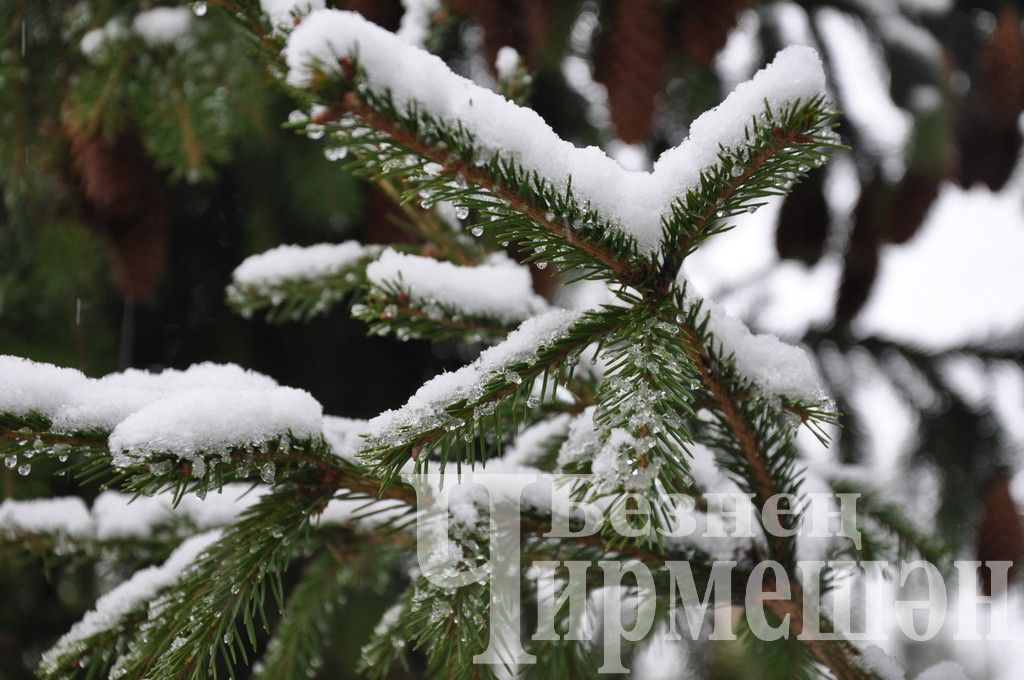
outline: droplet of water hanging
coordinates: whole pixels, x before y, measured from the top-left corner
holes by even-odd
[[[467,218],[469,214],[469,209],[466,207],[461,205],[456,207],[455,214],[458,219],[462,220]]]
[[[276,470],[274,464],[271,462],[266,462],[260,468],[260,477],[263,482],[269,484],[273,484],[276,476]]]
[[[529,408],[537,408],[540,404],[540,398],[536,396],[532,396],[528,398],[526,403]]]
[[[208,7],[207,2],[200,0],[192,3],[192,10],[195,15],[201,17],[207,15]]]
[[[480,226],[475,226],[471,228],[471,232],[473,236],[478,237],[482,236],[484,232],[483,228]]]
[[[16,455],[8,455],[5,459],[5,466],[9,469],[13,469],[17,464],[18,459]]]
[[[18,474],[22,476],[27,476],[31,471],[31,463],[25,462],[17,468]]]

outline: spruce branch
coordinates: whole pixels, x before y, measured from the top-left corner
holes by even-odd
[[[875,535],[876,528],[894,538],[897,544],[894,557],[904,559],[913,551],[926,561],[943,570],[951,564],[952,556],[948,548],[910,520],[899,506],[865,484],[858,484],[841,476],[826,476],[826,480],[833,491],[838,494],[851,494],[857,497],[857,516],[862,519],[859,528],[869,547],[878,550],[884,547],[888,541]],[[866,560],[880,559],[869,554],[865,554],[861,557]]]
[[[487,435],[502,438],[507,427],[520,423],[526,411],[540,405],[546,397],[554,399],[556,382],[571,381],[571,372],[562,371],[564,367],[573,365],[581,352],[615,330],[627,317],[627,309],[608,307],[600,311],[587,312],[571,324],[562,336],[538,347],[533,357],[526,359],[519,358],[488,369],[470,397],[456,396],[449,402],[435,405],[432,410],[436,413],[424,418],[417,417],[412,423],[397,423],[396,430],[372,437],[361,453],[373,472],[389,484],[408,461],[413,459],[419,468],[428,461],[432,451],[438,453],[442,471],[450,459],[459,467],[488,457]],[[541,383],[541,395],[535,398],[532,393],[538,379]]]
[[[828,669],[837,680],[881,680],[878,675],[864,666],[858,650],[848,640],[831,640],[798,639],[803,647],[824,667]],[[776,615],[781,620],[788,619],[789,638],[796,639],[803,632],[805,624],[803,613],[802,595],[796,582],[790,584],[794,597],[776,599],[770,598],[763,601],[765,609]],[[835,633],[834,628],[829,620],[823,615],[818,625],[822,633]]]
[[[418,191],[406,193],[405,200],[414,200],[421,192],[434,200],[448,200],[471,209],[478,208],[498,217],[489,225],[497,240],[509,242],[515,240],[558,249],[562,269],[581,269],[592,274],[605,270],[627,284],[637,284],[644,277],[629,239],[615,230],[599,225],[597,213],[577,205],[570,188],[563,195],[545,179],[497,153],[484,160],[468,131],[433,118],[429,113],[412,105],[405,111],[399,111],[388,92],[376,93],[362,75],[355,58],[341,58],[341,73],[328,75],[323,73],[314,89],[326,101],[327,109],[314,118],[315,124],[324,125],[354,118],[361,125],[377,133],[404,156],[411,154],[434,166],[425,174],[402,163],[387,170],[379,158],[379,144],[371,156],[360,150],[366,139],[343,137],[363,163],[380,168],[380,175],[394,174],[405,177]],[[346,136],[346,127],[336,126],[331,130]],[[619,253],[634,253],[625,259]]]
[[[796,451],[792,441],[791,426],[782,414],[798,408],[803,419],[814,422],[829,415],[818,406],[792,403],[788,409],[780,408],[755,390],[743,376],[737,374],[730,357],[711,334],[709,328],[710,315],[704,312],[701,304],[687,304],[685,290],[676,294],[676,305],[682,312],[676,319],[681,332],[681,342],[698,369],[700,381],[710,400],[712,420],[698,429],[698,438],[720,453],[720,463],[735,476],[744,488],[753,494],[761,520],[769,499],[780,493],[799,495],[801,472],[796,463]],[[780,537],[766,531],[773,558],[790,567],[796,550],[793,537]]]
[[[437,248],[439,255],[444,259],[460,265],[468,266],[478,264],[484,259],[485,251],[479,244],[468,238],[460,230],[456,230],[437,214],[437,210],[425,207],[414,201],[402,199],[411,193],[412,188],[399,180],[378,179],[374,181],[375,185],[397,206],[418,235]]]
[[[828,159],[822,150],[841,147],[832,128],[835,115],[822,95],[806,101],[797,101],[776,112],[766,101],[763,113],[753,118],[746,128],[746,144],[733,148],[720,148],[717,164],[702,172],[699,185],[674,201],[669,214],[664,217],[661,262],[656,290],[667,293],[675,279],[685,258],[706,239],[729,228],[723,221],[742,213],[755,211],[768,197],[784,195],[813,168],[821,165]]]
[[[427,339],[434,342],[456,339],[472,342],[485,342],[494,343],[503,339],[520,324],[480,315],[468,315],[453,306],[439,303],[420,306],[410,303],[410,294],[398,285],[374,286],[363,300],[352,308],[352,316],[368,324],[368,332],[372,335],[393,335],[400,340],[415,339]]]
[[[323,457],[306,454],[305,459],[322,465],[316,475],[285,483],[267,496],[236,525],[229,528],[224,539],[213,546],[194,572],[190,573],[182,585],[171,591],[185,595],[185,602],[174,606],[148,630],[146,645],[163,644],[165,650],[184,632],[187,640],[198,635],[203,640],[178,644],[171,662],[150,655],[145,661],[133,656],[122,661],[130,678],[135,676],[134,669],[150,668],[151,663],[159,664],[151,669],[166,674],[173,668],[185,669],[187,677],[200,677],[218,653],[227,661],[247,658],[238,632],[223,617],[223,611],[239,615],[246,635],[253,635],[252,623],[262,621],[265,582],[268,578],[279,601],[284,599],[276,579],[291,553],[276,552],[281,542],[273,534],[293,536],[298,546],[308,534],[308,521],[327,500],[336,496],[338,486],[351,489],[355,496],[369,499],[377,495],[413,505],[415,492],[399,482],[380,487],[380,481],[342,462],[331,464]],[[540,540],[527,546],[530,553],[556,558],[603,558],[609,555],[639,559],[659,571],[668,559],[685,559],[693,564],[710,563],[710,559],[691,548],[661,546],[648,548],[628,544],[614,545],[598,534],[565,541]],[[854,674],[856,653],[841,643],[827,640],[811,651],[840,678],[872,677]],[[133,629],[143,623],[143,615],[126,620],[123,632],[106,632],[89,641],[85,654],[94,657],[97,663],[112,664],[117,655],[107,652],[119,639],[134,639]],[[530,535],[539,537],[551,528],[544,516],[526,516],[521,526]],[[402,533],[385,529],[378,537],[407,547]],[[189,632],[191,615],[202,616],[206,626]],[[230,583],[244,583],[254,575],[257,582],[234,594]],[[80,439],[95,456],[97,440]],[[71,658],[62,668],[72,674],[78,662]],[[178,602],[179,594],[167,595],[163,602]],[[160,484],[143,484],[142,488],[166,487],[167,479]],[[233,565],[230,575],[222,573],[225,564]],[[179,650],[201,650],[196,657]],[[230,642],[219,644],[224,634]],[[50,677],[66,677],[55,671]],[[288,455],[304,455],[293,450]],[[258,563],[270,565],[261,570]],[[433,626],[422,620],[423,627]]]
[[[247,319],[257,311],[267,310],[266,319],[273,323],[292,321],[306,321],[327,311],[335,305],[348,299],[359,297],[368,287],[365,274],[366,265],[379,254],[379,250],[367,247],[363,255],[328,272],[313,274],[305,273],[265,280],[241,281],[237,279],[226,288],[227,304]]]

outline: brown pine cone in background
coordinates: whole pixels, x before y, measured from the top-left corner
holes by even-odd
[[[1015,7],[1007,6],[999,13],[996,25],[988,41],[979,54],[972,81],[977,89],[983,113],[989,123],[1001,127],[1015,125],[1024,107],[1024,38],[1021,31],[1021,16]]]
[[[822,256],[829,230],[830,218],[829,208],[824,192],[825,171],[822,167],[809,171],[807,178],[797,184],[790,195],[785,198],[780,211],[776,233],[776,249],[781,258],[800,260],[809,265],[815,264]]]
[[[892,189],[879,177],[870,183],[863,185],[860,197],[853,213],[853,225],[847,250],[844,256],[844,268],[839,287],[835,313],[836,324],[846,325],[855,317],[869,298],[878,268],[878,248],[887,227],[890,209]]]
[[[113,140],[99,134],[87,134],[69,124],[63,127],[69,150],[70,162],[68,181],[77,191],[77,207],[84,220],[101,234],[107,244],[113,282],[122,295],[133,300],[147,296],[164,275],[169,226],[170,204],[164,177],[154,168],[137,135],[130,132],[123,132]]]
[[[359,13],[368,20],[390,31],[397,31],[404,10],[400,0],[339,0],[335,3],[339,8]]]
[[[1024,111],[1024,37],[1021,32],[1021,16],[1015,8],[1007,5],[998,16],[996,26],[987,42],[979,52],[972,75],[972,87],[958,127],[960,158],[959,180],[965,187],[981,181],[995,191],[1003,187],[1014,169],[1022,146],[1022,136],[1018,126],[1019,115]]]
[[[719,0],[712,2],[705,0],[683,0],[680,4],[678,19],[678,44],[683,55],[701,67],[707,68],[712,65],[715,57],[724,46],[730,33],[737,23],[742,12],[752,6],[754,0]]]
[[[986,490],[981,500],[981,514],[977,530],[977,543],[976,556],[979,561],[1010,561],[1015,562],[1010,571],[1011,579],[1016,571],[1016,564],[1024,555],[1024,525],[1015,502],[1010,492],[1010,481],[1008,475],[1000,475]],[[979,572],[979,586],[985,595],[1001,594],[992,592],[991,572],[983,565]]]
[[[521,46],[520,51],[527,67],[532,70],[538,70],[550,37],[552,17],[558,3],[553,0],[520,0],[521,14],[520,21],[522,33]]]
[[[407,219],[393,200],[382,191],[371,184],[367,183],[364,195],[365,205],[363,211],[362,229],[360,235],[360,240],[366,243],[387,245],[409,241],[409,233],[399,225],[407,221]]]
[[[943,176],[930,173],[908,171],[896,188],[891,204],[891,209],[886,232],[883,237],[888,243],[901,244],[911,239],[920,227],[937,197],[943,180]]]
[[[670,73],[668,19],[665,4],[659,0],[616,0],[608,5],[608,16],[603,21],[604,28],[600,36],[595,58],[596,79],[607,87],[611,118],[619,138],[628,143],[646,143],[651,139],[657,102],[667,86]]]

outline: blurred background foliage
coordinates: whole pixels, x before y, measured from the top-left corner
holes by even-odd
[[[466,348],[369,339],[341,307],[307,325],[247,322],[227,312],[223,293],[233,268],[246,256],[282,243],[308,244],[349,238],[387,243],[399,234],[398,213],[384,195],[327,162],[319,144],[282,129],[292,105],[270,76],[273,68],[249,31],[217,3],[193,3],[187,40],[167,42],[147,37],[133,19],[160,2],[10,0],[0,4],[0,298],[0,351],[77,367],[94,376],[127,367],[181,367],[203,360],[239,363],[311,392],[330,413],[364,418],[401,403],[428,376],[464,361]],[[979,335],[969,344],[924,347],[851,329],[874,293],[882,248],[911,241],[946,185],[1004,190],[1019,163],[1024,102],[1024,42],[1020,2],[929,0],[804,0],[797,2],[673,0],[444,0],[430,18],[427,46],[468,77],[496,87],[495,60],[504,45],[516,48],[530,77],[519,96],[561,135],[581,145],[599,144],[628,167],[641,169],[685,137],[688,124],[787,44],[806,41],[819,47],[844,116],[839,129],[852,150],[802,183],[775,213],[774,246],[778,258],[808,268],[832,261],[835,279],[827,313],[789,335],[815,351],[845,418],[837,453],[847,461],[871,460],[871,418],[855,406],[857,365],[886,374],[918,421],[906,460],[928,464],[941,490],[938,508],[943,534],[980,559],[1018,559],[1024,552],[1024,533],[1011,489],[1017,449],[989,404],[966,398],[948,378],[944,361],[966,358],[979,365],[1021,368],[1020,334]],[[35,560],[3,554],[0,578],[0,678],[27,678],[40,653],[92,603],[96,593],[91,564],[63,565],[42,579]],[[349,634],[338,636],[330,677],[342,677],[379,612],[369,604],[345,615]],[[852,34],[882,76],[889,101],[873,109],[850,74],[870,67],[837,46]],[[399,0],[339,0],[327,4],[355,10],[393,31],[404,12]],[[24,480],[4,469],[4,495],[22,497],[68,492],[66,480],[36,476]],[[719,677],[746,677],[751,671],[732,668]],[[538,288],[554,290],[538,271]]]

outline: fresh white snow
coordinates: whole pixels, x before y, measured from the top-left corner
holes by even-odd
[[[943,661],[932,666],[926,669],[916,676],[916,680],[968,680],[968,677],[962,666],[955,662],[949,661]]]
[[[296,16],[300,17],[314,10],[321,9],[325,6],[324,0],[260,0],[260,8],[268,18],[272,27],[278,31],[291,28],[294,24],[294,20]]]
[[[356,462],[356,454],[363,444],[363,436],[368,430],[368,421],[360,419],[353,419],[334,416],[324,416],[323,423],[323,433],[334,454],[351,462]]]
[[[402,0],[404,12],[396,35],[412,45],[423,46],[429,35],[433,16],[442,9],[440,0]]]
[[[521,57],[516,49],[510,46],[503,46],[498,51],[496,56],[495,67],[498,77],[500,81],[510,81],[514,76],[521,63]]]
[[[159,46],[175,44],[189,33],[194,18],[193,13],[186,5],[179,7],[158,7],[138,12],[133,21],[133,31],[151,46]]]
[[[519,362],[533,360],[541,348],[561,338],[575,321],[580,317],[581,313],[555,309],[526,320],[502,342],[482,352],[475,361],[455,371],[442,373],[423,384],[404,406],[398,409],[386,411],[369,421],[368,435],[373,438],[395,437],[399,428],[409,428],[419,431],[447,422],[449,418],[444,412],[445,407],[460,400],[478,398],[477,392],[491,378],[504,372],[506,368]]]
[[[247,257],[234,271],[232,275],[233,282],[237,285],[256,286],[272,286],[287,280],[306,280],[334,274],[353,264],[362,258],[378,251],[374,246],[365,246],[354,239],[336,244],[323,243],[305,247],[294,245],[282,245],[261,253]]]
[[[80,497],[64,497],[26,500],[7,499],[0,503],[0,534],[16,535],[20,533],[64,535],[73,538],[87,537],[91,534],[92,523],[89,511]]]
[[[389,248],[376,260],[367,266],[366,274],[371,283],[385,289],[395,286],[408,293],[414,305],[420,307],[435,305],[453,308],[466,315],[494,318],[506,323],[521,321],[546,309],[548,305],[542,297],[534,293],[529,269],[502,255],[491,256],[487,263],[475,266],[461,266],[426,257],[400,253]]]
[[[578,148],[557,136],[538,114],[453,73],[444,62],[350,12],[323,10],[311,13],[289,37],[285,55],[289,67],[288,82],[299,87],[308,85],[312,65],[337,69],[337,57],[356,54],[373,87],[390,90],[399,108],[414,100],[441,119],[459,122],[472,132],[483,151],[505,153],[562,189],[571,181],[574,194],[584,202],[588,202],[635,240],[643,252],[657,251],[661,235],[661,219],[674,199],[697,185],[701,171],[717,164],[719,148],[742,145],[746,128],[767,103],[776,109],[794,101],[825,94],[824,74],[817,54],[810,48],[795,45],[780,52],[772,63],[734,91],[723,103],[694,120],[688,140],[661,155],[652,173],[627,171],[597,147]]]
[[[131,414],[116,426],[109,439],[109,445],[116,466],[128,466],[153,453],[171,453],[180,457],[195,460],[207,453],[227,453],[230,449],[255,447],[289,433],[298,438],[313,437],[322,433],[322,409],[319,403],[303,390],[281,387],[271,390],[244,390],[206,387],[176,393],[146,406]]]
[[[566,436],[572,419],[569,414],[560,414],[553,417],[533,424],[523,430],[516,439],[504,452],[502,458],[506,463],[518,465],[532,465],[544,454],[545,448],[553,439]]]
[[[702,314],[708,314],[708,329],[711,333],[716,346],[720,345],[725,355],[732,355],[737,370],[770,397],[774,396],[819,401],[826,397],[826,391],[813,358],[804,348],[784,342],[774,335],[753,333],[743,321],[731,315],[713,299],[697,297],[691,285],[688,291],[689,301],[694,304],[702,301]],[[680,280],[685,277],[681,271]]]
[[[112,430],[108,443],[117,465],[128,465],[149,453],[164,452],[197,461],[203,453],[224,453],[233,448],[257,446],[289,433],[299,438],[322,435],[322,408],[307,392],[279,386],[270,378],[234,365],[199,364],[182,371],[171,369],[152,375],[135,369],[93,380],[74,370],[0,354],[0,411],[22,416],[34,412],[50,417],[55,432],[70,432],[87,429]]]
[[[163,564],[140,570],[127,580],[108,592],[99,599],[94,607],[44,654],[40,664],[43,669],[53,669],[58,661],[66,654],[73,653],[79,644],[94,635],[117,626],[126,615],[144,606],[162,590],[176,583],[204,550],[220,538],[221,531],[215,530],[189,538],[180,545]]]
[[[135,496],[111,490],[102,492],[88,509],[80,497],[64,497],[22,500],[6,499],[0,506],[0,533],[51,534],[81,540],[95,539],[100,541],[150,537],[155,528],[182,520],[201,532],[229,524],[266,492],[266,487],[238,483],[228,485],[201,498],[193,494],[185,494],[175,506],[173,493],[168,492],[150,496]]]
[[[874,645],[868,645],[860,650],[860,655],[863,666],[874,673],[882,680],[905,680],[905,672],[897,660],[879,647]]]
[[[590,406],[574,419],[569,427],[567,437],[559,449],[557,463],[560,469],[564,469],[567,465],[591,458],[596,454],[600,446],[600,433],[594,421],[596,407]]]
[[[109,42],[119,40],[127,36],[129,32],[125,23],[121,17],[114,17],[108,21],[101,27],[91,29],[83,35],[80,44],[80,49],[85,56],[91,58],[97,55],[102,47]]]

